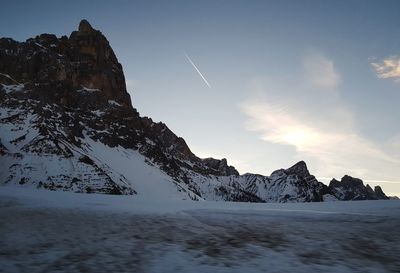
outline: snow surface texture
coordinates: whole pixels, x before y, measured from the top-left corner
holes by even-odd
[[[172,200],[149,200],[139,197],[92,194],[88,195],[2,186],[0,192],[0,272],[186,272],[359,272],[400,272],[400,201],[368,201],[282,204],[215,202],[199,202]]]

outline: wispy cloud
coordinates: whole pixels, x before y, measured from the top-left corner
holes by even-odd
[[[328,89],[334,91],[339,91],[341,79],[340,74],[334,67],[334,62],[320,54],[314,52],[306,55],[301,64],[306,77],[292,78],[288,80],[279,78],[256,78],[246,91],[250,95],[240,104],[240,108],[247,118],[245,124],[247,130],[257,132],[260,138],[269,143],[287,146],[281,150],[294,158],[287,158],[292,161],[302,159],[309,162],[315,175],[325,177],[338,177],[348,174],[373,180],[398,181],[400,174],[400,149],[395,149],[398,143],[394,141],[388,145],[384,143],[376,143],[361,133],[357,125],[357,120],[350,108],[341,97],[341,92],[318,92],[322,89]],[[294,153],[287,152],[287,147],[294,147]]]
[[[274,144],[274,152],[270,155],[272,160],[276,157],[285,156],[287,161],[304,160],[309,163],[312,173],[318,177],[325,177],[324,183],[334,177],[339,178],[345,174],[359,177],[372,185],[383,184],[384,190],[391,194],[399,191],[398,183],[400,176],[400,148],[399,135],[385,141],[377,142],[362,133],[357,117],[351,108],[341,96],[340,88],[341,78],[340,73],[334,65],[334,61],[315,51],[306,55],[300,64],[304,74],[285,78],[279,77],[256,77],[245,92],[250,95],[240,104],[240,108],[245,117],[245,128],[249,131],[256,132],[261,140],[265,141],[269,145]],[[326,89],[335,92],[319,92]]]
[[[211,87],[211,85],[209,83],[197,67],[188,55],[189,54],[184,53],[186,57],[189,62],[201,77],[205,83],[210,89]]]
[[[382,60],[381,62],[372,62],[371,64],[372,66],[375,70],[378,77],[378,78],[385,79],[392,79],[396,81],[396,82],[400,82],[400,56],[392,56]]]
[[[247,100],[241,104],[241,108],[248,118],[246,122],[246,129],[260,133],[260,138],[265,141],[278,144],[286,145],[290,145],[294,147],[300,158],[305,159],[310,159],[318,164],[317,168],[320,175],[327,176],[333,176],[350,172],[354,175],[364,177],[383,178],[379,174],[389,170],[400,164],[398,159],[388,154],[375,144],[358,133],[352,126],[346,125],[342,125],[342,119],[353,120],[351,113],[341,108],[342,116],[330,115],[334,118],[326,119],[314,113],[297,112],[288,102],[287,108],[277,107],[276,104],[268,100],[256,96]]]
[[[329,89],[333,89],[339,85],[341,79],[340,75],[336,72],[333,61],[329,59],[323,55],[318,53],[311,53],[306,56],[303,61],[303,66],[305,70],[307,81],[313,86],[317,88]]]

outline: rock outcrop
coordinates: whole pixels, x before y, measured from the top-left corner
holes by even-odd
[[[130,97],[126,90],[125,80],[122,68],[107,40],[100,31],[94,30],[86,20],[82,20],[77,31],[73,31],[68,39],[65,35],[59,38],[51,34],[41,34],[22,43],[17,42],[9,38],[0,38],[0,70],[3,75],[9,75],[14,82],[23,83],[27,89],[40,90],[42,97],[61,104],[67,107],[86,106],[88,101],[82,101],[74,92],[84,91],[89,92],[102,91],[96,93],[98,99],[91,102],[93,103],[105,101],[111,98],[127,108],[131,107]],[[5,84],[11,84],[7,80]]]
[[[377,199],[388,200],[389,198],[389,197],[385,195],[387,194],[385,194],[380,186],[375,186],[374,189],[374,191],[376,195]]]
[[[369,184],[365,185],[361,179],[351,177],[351,176],[346,175],[339,181],[334,179],[330,182],[329,187],[330,192],[339,200],[368,200],[389,199],[383,192],[380,186],[376,186],[374,190],[368,185]]]

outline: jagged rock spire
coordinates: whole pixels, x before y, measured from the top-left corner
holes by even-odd
[[[294,174],[298,175],[302,177],[306,177],[310,175],[310,174],[307,167],[306,163],[304,161],[300,161],[294,165],[286,170],[286,172],[290,174]]]
[[[91,25],[86,19],[82,19],[79,24],[79,29],[78,27],[79,32],[90,32],[94,30]]]

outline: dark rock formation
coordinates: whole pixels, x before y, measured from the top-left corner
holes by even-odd
[[[369,200],[388,199],[388,197],[383,193],[382,189],[378,186],[376,186],[374,191],[367,183],[366,187],[361,179],[351,177],[351,176],[346,175],[339,181],[334,179],[330,182],[329,186],[329,190],[331,191],[334,196],[340,200]]]
[[[123,105],[128,109],[131,108],[130,96],[127,92],[122,68],[107,40],[100,31],[94,30],[86,20],[82,20],[77,31],[72,32],[69,38],[65,36],[59,38],[51,34],[41,34],[22,43],[17,42],[9,38],[0,38],[0,70],[2,74],[9,75],[15,82],[22,83],[29,89],[40,90],[41,96],[68,107],[86,106],[89,101],[82,100],[78,94],[81,90],[95,93],[97,99],[90,102],[96,107],[108,99],[112,99]],[[11,80],[7,79],[6,84]]]
[[[206,159],[202,159],[202,163],[210,169],[213,170],[216,175],[221,174],[226,176],[235,175],[239,175],[238,171],[232,166],[228,166],[227,161],[227,159],[223,158],[222,160],[218,160],[213,158],[204,158]]]
[[[385,194],[380,186],[375,186],[374,191],[377,197],[377,199],[379,199],[388,200],[389,198],[389,197],[385,195],[387,194]]]
[[[291,167],[285,170],[289,174],[294,174],[302,177],[306,177],[310,176],[310,174],[307,167],[306,163],[304,161],[300,161]]]

